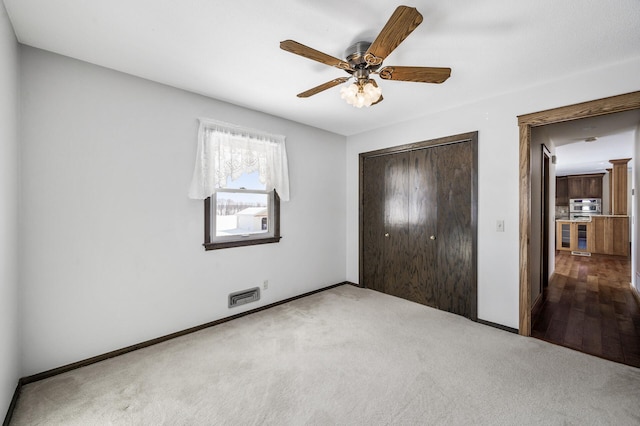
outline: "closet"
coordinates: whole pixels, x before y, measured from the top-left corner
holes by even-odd
[[[365,287],[467,317],[477,320],[477,259],[476,246],[477,224],[477,132],[360,154],[360,284]]]

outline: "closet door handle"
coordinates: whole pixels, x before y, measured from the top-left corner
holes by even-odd
[[[387,239],[390,235],[389,233],[385,233],[384,235]]]
[[[436,236],[435,235],[431,235],[430,238],[430,240],[436,240]]]

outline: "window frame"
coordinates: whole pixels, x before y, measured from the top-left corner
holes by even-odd
[[[280,198],[275,189],[269,191],[257,190],[235,189],[226,188],[220,190],[220,192],[243,193],[259,193],[272,194],[272,200],[268,209],[269,214],[268,216],[272,224],[273,230],[273,235],[270,231],[266,236],[259,236],[263,233],[255,234],[219,237],[212,238],[212,230],[213,232],[212,219],[216,208],[215,203],[211,198],[216,196],[215,192],[211,197],[207,197],[204,201],[204,241],[203,245],[206,251],[212,250],[256,245],[272,243],[278,243],[282,237],[280,234]]]

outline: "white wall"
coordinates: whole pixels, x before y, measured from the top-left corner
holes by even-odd
[[[24,301],[22,312],[24,364],[22,372],[27,375],[70,363],[317,289],[345,281],[345,137],[337,135],[29,47],[22,47],[22,181],[21,270]],[[186,198],[195,158],[198,117],[207,117],[286,136],[291,184],[291,201],[281,204],[281,229],[283,238],[280,243],[205,252],[203,248],[203,202]],[[229,311],[226,298],[230,292],[261,285],[266,278],[270,283],[259,302]]]
[[[0,418],[4,418],[17,385],[20,369],[19,352],[18,297],[18,263],[17,259],[18,233],[18,114],[19,100],[18,57],[18,46],[3,3],[0,2],[0,209]]]
[[[517,116],[524,114],[638,90],[637,77],[640,73],[640,58],[566,77],[542,86],[528,88],[516,93],[505,94],[489,99],[362,134],[348,137],[347,145],[347,280],[358,282],[358,154],[370,150],[478,130],[479,134],[478,289],[478,318],[511,327],[518,328],[519,250],[518,215],[519,197],[519,165]],[[505,219],[505,233],[496,232],[497,219]]]

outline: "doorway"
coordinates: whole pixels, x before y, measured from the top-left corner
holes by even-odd
[[[640,91],[631,93],[529,114],[518,117],[520,133],[519,141],[520,149],[520,250],[519,333],[526,336],[531,336],[531,314],[532,302],[531,293],[532,287],[531,270],[534,257],[539,260],[539,252],[532,252],[531,239],[540,238],[532,233],[532,223],[530,211],[532,195],[531,166],[531,128],[560,122],[592,117],[633,110],[640,110]]]

